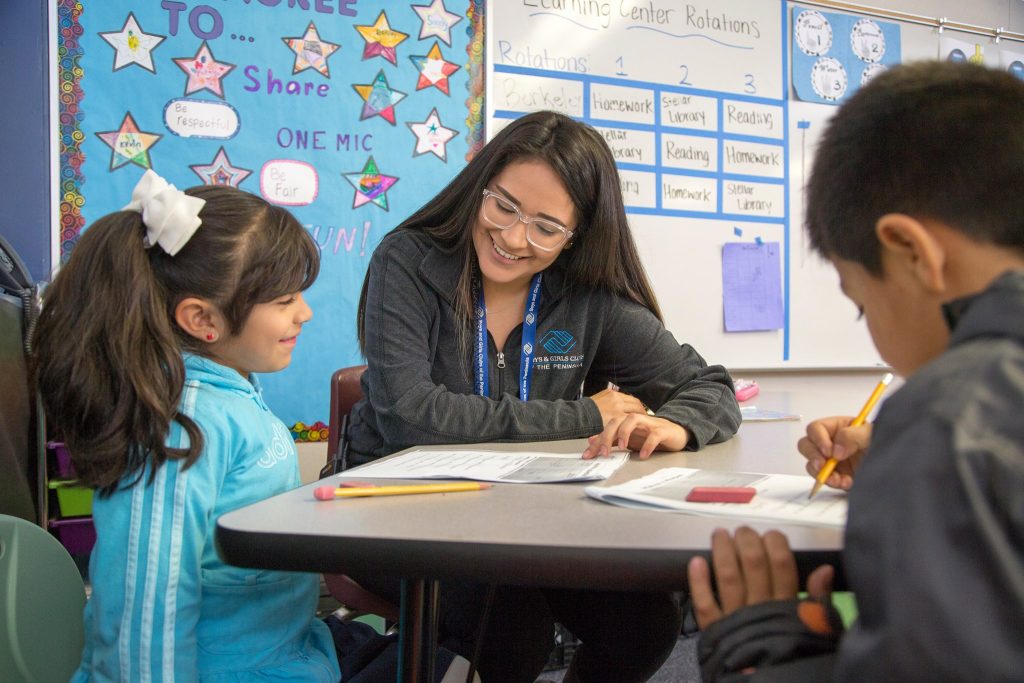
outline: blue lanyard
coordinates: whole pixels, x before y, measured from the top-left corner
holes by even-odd
[[[522,401],[528,400],[532,381],[532,366],[541,292],[541,273],[537,273],[532,278],[523,321],[522,344],[519,383],[519,395]],[[489,396],[489,373],[486,312],[482,285],[479,285],[476,310],[476,344],[474,362],[476,371],[475,384],[475,393],[482,396]]]

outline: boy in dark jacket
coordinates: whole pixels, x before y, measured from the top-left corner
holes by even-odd
[[[1019,681],[1024,669],[1024,421],[1024,150],[1024,83],[1005,73],[967,64],[922,63],[896,68],[872,81],[837,112],[818,150],[808,193],[807,226],[814,248],[835,264],[843,290],[864,316],[880,355],[908,380],[881,408],[867,453],[856,469],[850,494],[843,567],[858,600],[859,618],[845,635],[827,604],[833,568],[821,567],[808,578],[809,600],[798,601],[795,563],[784,536],[774,531],[761,536],[749,528],[716,532],[711,542],[717,599],[706,559],[694,558],[687,571],[698,620],[703,630],[699,652],[705,682],[738,680],[939,681]]]

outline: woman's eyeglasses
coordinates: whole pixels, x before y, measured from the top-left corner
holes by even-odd
[[[491,226],[504,231],[521,221],[526,227],[526,239],[534,246],[545,251],[552,251],[559,248],[572,237],[573,232],[563,226],[548,219],[531,217],[524,214],[517,205],[500,194],[483,189],[482,216]]]

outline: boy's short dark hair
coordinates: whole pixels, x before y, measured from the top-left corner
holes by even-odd
[[[880,247],[874,232],[877,220],[887,213],[903,213],[919,219],[937,220],[979,241],[1024,249],[1024,82],[1007,73],[974,65],[943,62],[922,62],[896,67],[872,80],[841,107],[830,123],[818,149],[808,189],[806,223],[813,248],[823,255],[859,263],[875,276],[881,273]]]

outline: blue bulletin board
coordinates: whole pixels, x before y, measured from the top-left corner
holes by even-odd
[[[61,254],[66,258],[81,231],[97,218],[124,205],[141,174],[150,167],[180,188],[201,184],[231,184],[292,210],[322,248],[321,278],[306,295],[315,315],[303,332],[290,369],[261,377],[268,403],[301,440],[326,440],[329,376],[334,369],[361,363],[353,321],[364,274],[372,251],[384,235],[441,189],[479,146],[482,135],[482,20],[480,3],[469,0],[229,0],[205,4],[188,0],[59,0],[59,66],[61,133]]]

